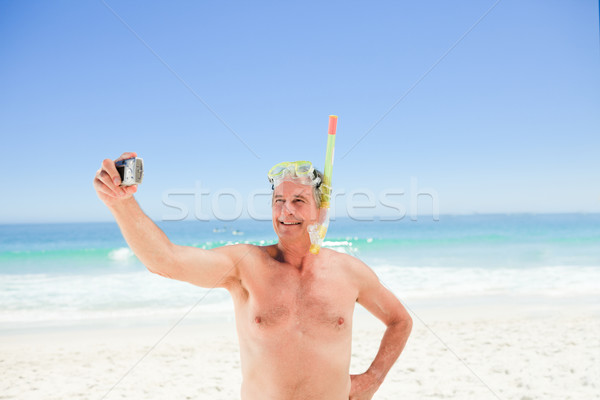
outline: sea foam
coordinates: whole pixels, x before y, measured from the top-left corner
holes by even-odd
[[[109,259],[113,260],[114,261],[126,261],[130,260],[134,257],[134,253],[127,247],[123,247],[110,251],[108,255]]]

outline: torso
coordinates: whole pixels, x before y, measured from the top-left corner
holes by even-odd
[[[234,300],[237,327],[240,345],[243,377],[242,400],[279,400],[310,399],[347,400],[350,387],[349,371],[351,348],[351,330],[354,307],[358,294],[357,286],[344,264],[345,256],[328,249],[322,249],[318,256],[309,256],[306,262],[299,268],[276,260],[276,249],[272,246],[248,248],[249,254],[241,259],[238,266],[239,282],[228,287]]]

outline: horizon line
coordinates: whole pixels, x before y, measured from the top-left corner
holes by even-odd
[[[461,217],[484,216],[515,216],[532,215],[536,216],[553,215],[600,215],[600,211],[593,211],[545,212],[533,212],[523,211],[521,212],[483,212],[461,213],[440,213],[438,216],[438,221],[434,220],[432,222],[438,222],[444,217]],[[47,221],[43,222],[37,221],[13,222],[0,222],[0,226],[21,225],[37,225],[72,224],[116,223],[115,219],[102,219],[104,220],[72,221]],[[362,219],[353,218],[348,216],[340,216],[332,218],[331,221],[341,220],[345,221],[349,220],[357,222],[379,222],[390,223],[408,220],[412,222],[418,222],[418,220],[412,220],[410,215],[406,215],[401,218],[389,219],[394,216],[386,215],[380,215],[378,216],[366,216]],[[179,220],[172,220],[150,219],[155,223],[199,222],[200,223],[219,223],[223,224],[232,223],[236,221],[254,221],[258,223],[272,222],[270,219],[255,219],[248,217],[241,217],[231,220],[222,220],[218,219],[202,220],[190,218]],[[432,218],[434,214],[418,214],[416,218]]]

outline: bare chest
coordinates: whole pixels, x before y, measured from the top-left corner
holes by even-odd
[[[247,281],[247,300],[244,306],[243,317],[251,328],[263,331],[284,329],[302,334],[335,332],[349,329],[356,299],[356,291],[339,272],[323,267],[316,267],[306,271],[300,271],[270,266],[266,268],[252,279]]]

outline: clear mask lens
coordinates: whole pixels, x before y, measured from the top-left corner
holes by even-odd
[[[284,180],[291,180],[301,184],[312,185],[318,185],[320,182],[320,178],[318,178],[314,172],[313,164],[308,161],[296,161],[294,162],[283,162],[272,167],[268,174],[269,181],[273,184],[274,187],[278,185]]]

